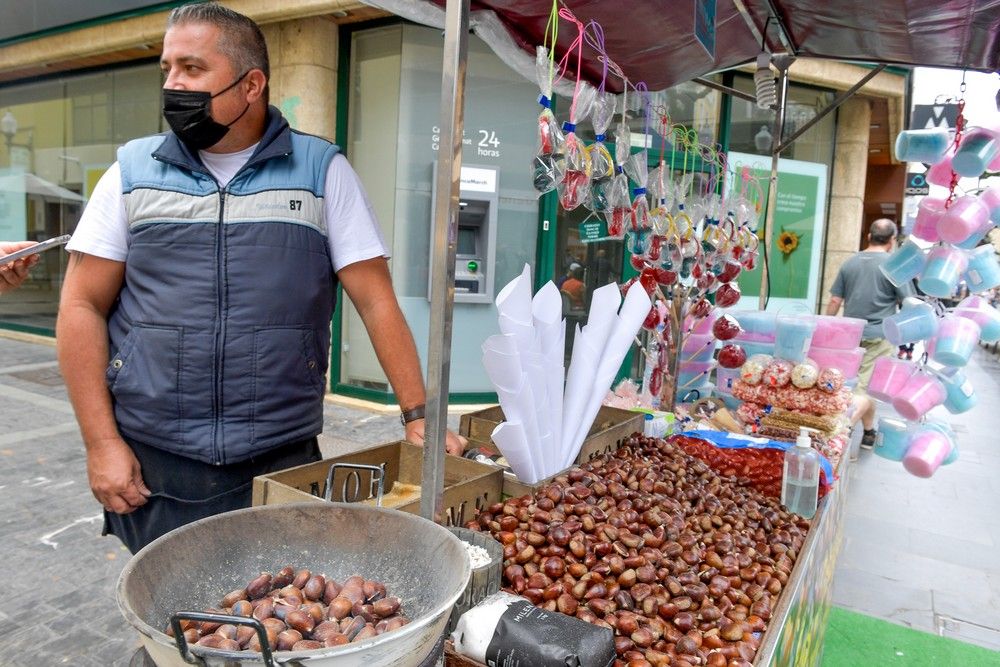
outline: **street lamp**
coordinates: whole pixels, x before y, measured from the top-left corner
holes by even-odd
[[[8,109],[0,120],[0,132],[2,132],[5,137],[7,150],[9,154],[11,148],[13,139],[17,132],[18,128],[17,120],[12,113]]]

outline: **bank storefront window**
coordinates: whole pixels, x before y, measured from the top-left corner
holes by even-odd
[[[131,139],[161,131],[159,67],[155,62],[106,71],[54,78],[0,88],[0,128],[4,132],[0,146],[0,240],[40,240],[73,232],[87,200],[98,179],[114,161],[116,148]],[[52,334],[54,328],[59,296],[68,256],[62,250],[46,252],[22,287],[0,299],[0,327]]]
[[[367,191],[389,247],[394,288],[425,366],[430,313],[429,278],[439,267],[431,267],[435,165],[441,145],[440,120],[443,37],[440,30],[404,23],[361,29],[352,32],[346,151]],[[531,183],[530,164],[536,142],[537,85],[517,74],[476,36],[470,36],[465,91],[463,168],[477,173],[463,178],[462,211],[459,216],[457,280],[451,360],[450,394],[458,400],[487,399],[494,390],[481,364],[481,342],[499,330],[492,297],[527,265],[535,266],[539,201]],[[338,392],[358,388],[373,399],[388,396],[389,387],[357,311],[345,299],[341,327]],[[493,293],[469,294],[467,286],[481,286],[491,271]]]

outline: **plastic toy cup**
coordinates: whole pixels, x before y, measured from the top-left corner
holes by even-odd
[[[859,346],[863,335],[863,331],[867,321],[862,319],[846,317],[822,316],[816,316],[817,325],[812,337],[811,346],[830,349],[853,350]]]
[[[946,398],[943,405],[951,414],[961,414],[973,408],[977,403],[977,397],[971,384],[967,379],[963,371],[956,369],[947,369],[936,374],[946,389]]]
[[[685,329],[690,329],[691,333],[702,335],[703,334],[711,334],[713,324],[721,313],[718,309],[713,309],[708,316],[697,320],[690,315],[687,316],[684,323]]]
[[[910,439],[908,447],[902,461],[905,469],[913,475],[924,478],[930,478],[941,464],[946,460],[954,446],[954,441],[952,437],[941,429],[926,425],[915,430]]]
[[[681,360],[682,364],[689,362],[703,362],[710,361],[713,356],[716,342],[713,335],[710,333],[705,335],[695,334],[688,335],[684,340],[681,350]]]
[[[816,325],[816,319],[804,314],[796,316],[790,315],[778,317],[776,331],[774,353],[776,357],[794,362],[800,362],[805,359]]]
[[[904,304],[903,308],[896,314],[883,320],[883,331],[886,339],[895,346],[908,344],[933,337],[936,333],[938,328],[938,319],[934,309],[930,304],[921,301],[917,304]]]
[[[743,401],[729,394],[725,393],[721,391],[716,391],[716,393],[730,411],[736,411],[742,404]]]
[[[954,244],[957,248],[968,250],[976,248],[990,230],[994,228],[994,223],[987,217],[982,225],[978,228],[964,241]]]
[[[952,158],[954,153],[949,152],[946,156],[931,166],[924,175],[928,183],[945,187],[950,187],[952,176]]]
[[[748,340],[738,336],[733,342],[742,346],[748,358],[757,354],[762,354],[772,356],[775,354],[775,344],[772,342],[767,342]]]
[[[879,418],[878,431],[873,451],[877,456],[898,462],[902,461],[910,444],[910,435],[909,425],[905,421],[892,418]]]
[[[701,399],[710,397],[713,393],[714,387],[713,383],[708,382],[696,386],[690,387],[678,388],[677,393],[677,398],[678,402],[685,403],[694,402]]]
[[[678,374],[678,380],[677,385],[680,391],[691,388],[695,388],[704,384],[710,379],[708,371],[680,371]]]
[[[951,142],[948,131],[943,129],[925,129],[923,130],[909,130],[900,132],[895,143],[895,153],[898,160],[902,162],[919,162],[927,164],[934,164],[944,157],[950,146]]]
[[[981,296],[973,295],[962,300],[954,310],[953,314],[970,319],[980,326],[980,339],[984,342],[994,342],[1000,340],[1000,312]]]
[[[827,348],[811,345],[807,353],[807,357],[812,360],[822,369],[834,368],[842,372],[845,380],[856,379],[865,351],[864,347],[858,347],[850,350]]]
[[[990,212],[978,196],[966,195],[955,200],[951,206],[942,214],[937,223],[937,231],[941,240],[954,244],[961,243],[965,241],[989,222]]]
[[[934,244],[940,240],[937,229],[938,221],[944,213],[946,200],[932,197],[924,197],[920,202],[911,235]]]
[[[892,399],[892,405],[896,412],[906,419],[916,421],[933,408],[942,404],[946,397],[946,393],[943,384],[929,373],[918,371],[910,376]]]
[[[871,396],[876,399],[890,404],[916,371],[916,367],[911,363],[890,357],[880,357],[875,360],[867,392]]]
[[[745,336],[750,340],[765,342],[774,342],[777,315],[774,311],[748,310],[731,310],[726,312],[738,321],[743,331],[740,335]]]
[[[945,245],[934,246],[928,253],[927,260],[918,280],[918,287],[926,294],[940,298],[950,297],[954,292],[967,263],[967,259],[964,251]]]
[[[1000,285],[1000,264],[997,260],[996,252],[990,243],[970,251],[968,255],[968,265],[963,277],[970,291],[974,293],[979,293]]]
[[[732,384],[741,377],[741,368],[729,369],[719,367],[716,372],[716,384],[719,393],[732,393]]]
[[[1000,152],[1000,139],[995,132],[982,128],[976,128],[965,134],[952,160],[952,169],[961,176],[968,177],[976,177],[981,175]]]
[[[931,358],[936,362],[949,366],[962,366],[966,365],[979,339],[980,333],[980,326],[973,321],[964,317],[949,314],[942,318],[939,325]]]
[[[926,261],[924,250],[909,238],[898,248],[881,264],[880,269],[887,279],[896,286],[900,287],[919,275],[925,267]]]
[[[1000,186],[996,186],[985,189],[979,196],[981,201],[990,213],[990,219],[995,224],[1000,224]]]

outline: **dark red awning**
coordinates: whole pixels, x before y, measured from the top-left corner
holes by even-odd
[[[563,3],[584,23],[594,19],[604,28],[607,51],[633,82],[644,81],[650,89],[662,89],[714,71],[727,69],[752,61],[761,50],[760,34],[767,23],[766,49],[774,54],[790,50],[793,55],[865,63],[960,68],[988,71],[1000,70],[1000,0],[739,0],[717,0],[716,53],[712,59],[694,37],[695,0],[567,0]],[[551,0],[472,0],[473,27],[477,12],[490,11],[514,43],[530,56],[542,41],[552,5]],[[395,10],[407,6],[419,13],[446,5],[445,0],[372,0],[372,4]],[[592,82],[600,82],[601,72],[593,50],[585,49],[585,76]],[[571,25],[561,21],[557,51],[560,58],[575,36]],[[608,81],[611,89],[620,90],[619,82]]]

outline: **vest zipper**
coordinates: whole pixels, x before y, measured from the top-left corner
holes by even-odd
[[[217,228],[217,320],[215,360],[213,371],[214,386],[213,395],[214,412],[213,445],[213,460],[216,465],[222,465],[221,444],[223,438],[222,429],[223,393],[224,343],[226,335],[226,323],[224,314],[225,306],[224,290],[225,285],[224,215],[226,190],[220,186],[219,193],[219,216]]]

